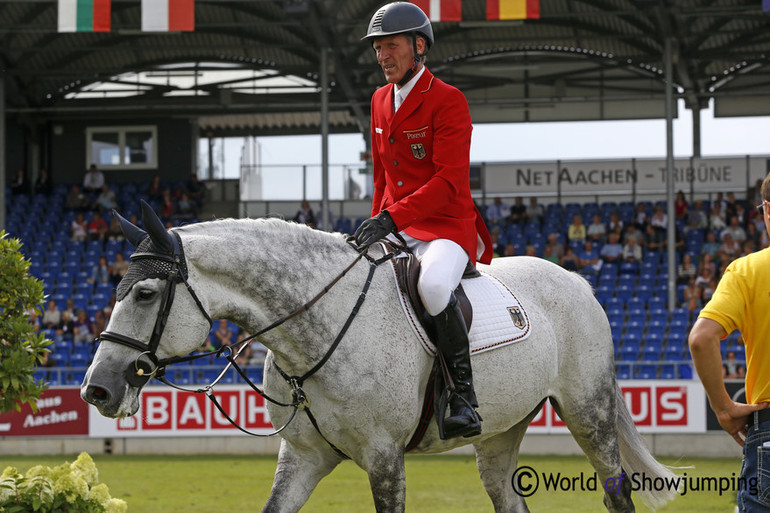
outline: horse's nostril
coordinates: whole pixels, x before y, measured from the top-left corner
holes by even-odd
[[[109,392],[105,389],[101,387],[93,385],[89,385],[87,389],[86,394],[86,400],[91,403],[103,403],[108,401],[110,396]]]

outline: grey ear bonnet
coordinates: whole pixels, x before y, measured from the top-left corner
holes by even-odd
[[[168,279],[173,266],[173,262],[177,260],[181,275],[177,277],[177,281],[187,280],[187,269],[181,242],[177,233],[169,233],[158,216],[146,202],[142,200],[142,222],[147,227],[149,234],[125,219],[116,212],[114,212],[128,241],[136,247],[136,251],[130,256],[131,262],[126,273],[118,285],[116,293],[116,300],[120,302],[137,282],[152,278]]]

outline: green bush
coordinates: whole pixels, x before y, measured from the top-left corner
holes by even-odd
[[[20,252],[21,244],[18,239],[9,237],[3,229],[0,233],[0,413],[12,410],[20,411],[22,403],[27,403],[36,411],[36,402],[43,390],[47,388],[41,380],[35,381],[33,374],[38,364],[42,363],[51,341],[45,339],[44,335],[35,333],[34,327],[29,323],[29,312],[34,310],[42,314],[40,306],[44,299],[42,283],[28,274],[30,263]]]
[[[74,463],[65,463],[53,468],[40,465],[30,468],[25,476],[19,473],[15,467],[7,467],[0,477],[0,511],[10,513],[34,512],[39,513],[126,513],[127,505],[123,500],[110,497],[109,490],[105,484],[98,484],[98,470],[89,454],[82,452]]]

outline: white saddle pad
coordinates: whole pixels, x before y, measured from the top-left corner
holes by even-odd
[[[513,293],[501,281],[481,271],[481,277],[465,279],[461,282],[464,290],[473,307],[473,319],[469,334],[471,354],[476,354],[524,340],[530,335],[530,322],[525,309]],[[426,351],[432,355],[436,355],[436,348],[423,329],[407,296],[398,287],[395,264],[392,267],[394,280],[399,291],[399,299],[408,323]]]

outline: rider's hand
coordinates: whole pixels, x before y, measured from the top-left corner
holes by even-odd
[[[356,231],[354,235],[355,241],[361,251],[388,235],[396,231],[396,226],[388,212],[384,209],[379,215],[370,218],[363,222]]]

